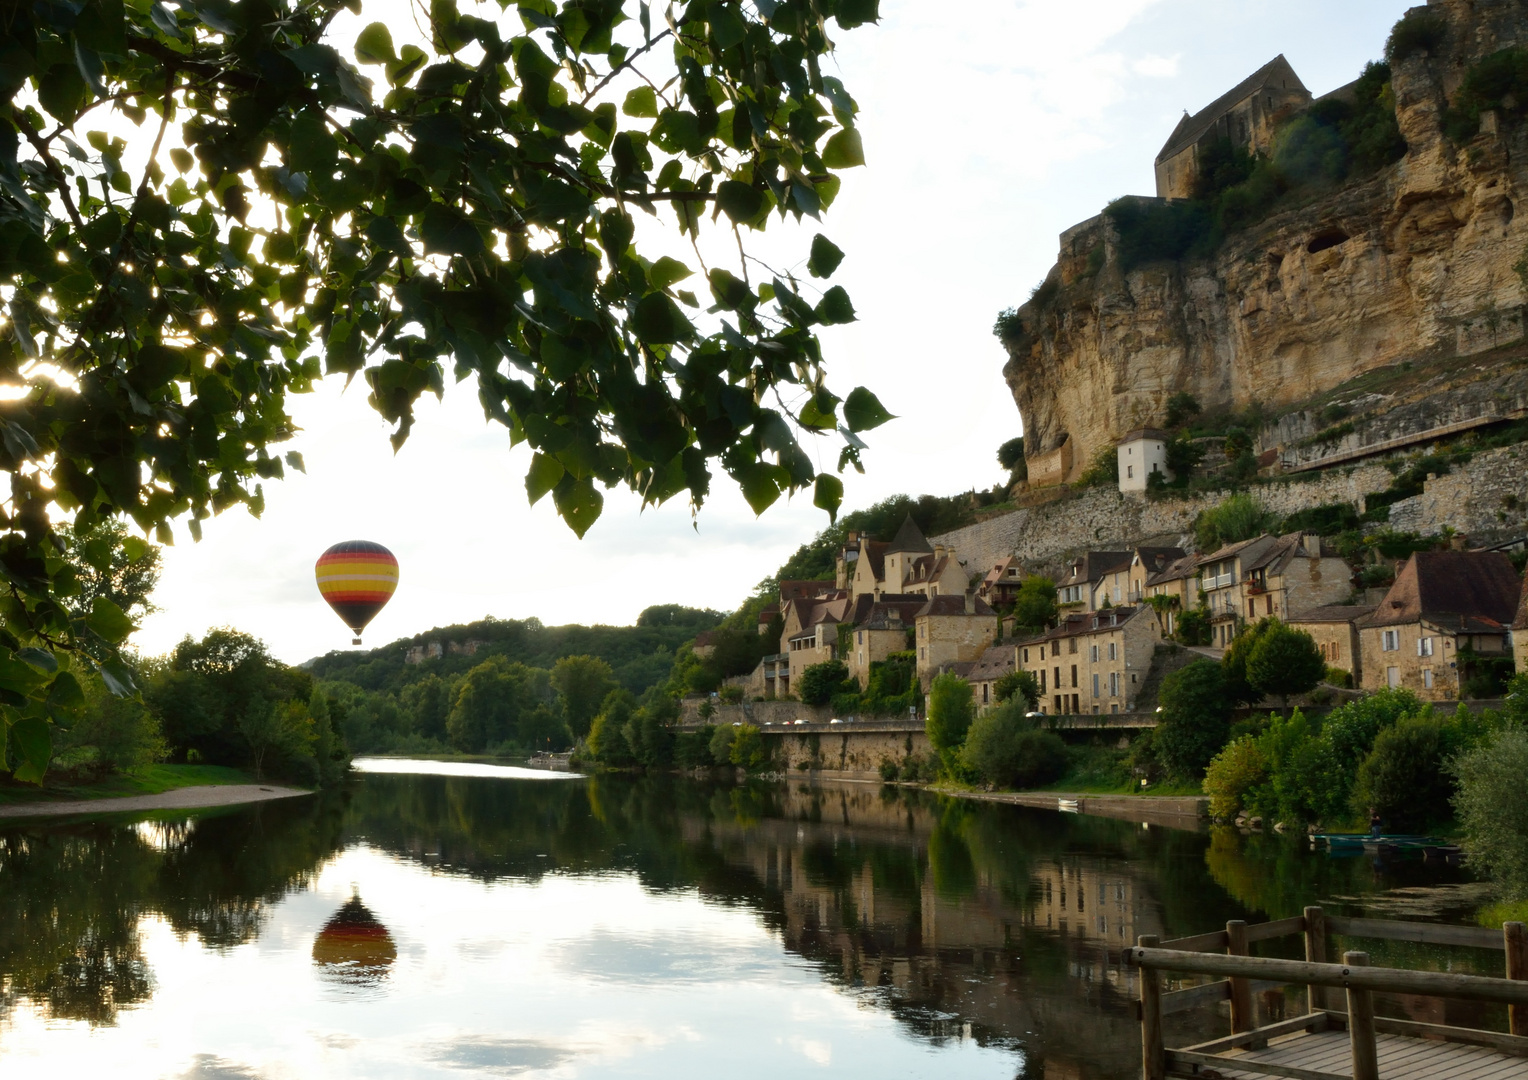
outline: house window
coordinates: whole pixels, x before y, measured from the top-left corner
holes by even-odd
[[[1047,689],[1046,683],[1047,679],[1047,673],[1043,668],[1039,672],[1039,689],[1041,693],[1045,693]]]
[[[1071,667],[1071,687],[1078,687],[1078,667],[1074,663]]]
[[[1382,651],[1397,651],[1399,647],[1399,630],[1386,630],[1382,632]],[[1390,685],[1397,685],[1393,683]]]
[[[1096,663],[1099,659],[1099,649],[1096,644],[1091,646],[1090,655],[1090,661]]]
[[[1400,687],[1400,679],[1399,668],[1392,666],[1386,668],[1387,678],[1387,686],[1393,689]]]
[[[1133,465],[1127,465],[1127,479],[1133,479]]]
[[[1023,660],[1026,664],[1030,661],[1029,651],[1027,648],[1023,650]]]
[[[926,659],[926,648],[920,647],[919,654],[920,652],[920,659]]]
[[[1078,643],[1076,638],[1070,638],[1068,642],[1068,651],[1069,655],[1075,655],[1078,651]]]
[[[864,644],[864,631],[859,631],[857,635],[857,644],[862,645]]]
[[[1092,677],[1092,694],[1094,698],[1100,697],[1100,674],[1094,673]]]
[[[1117,659],[1117,643],[1111,640],[1108,644],[1108,659],[1112,661]]]
[[[1422,679],[1424,688],[1432,689],[1434,685],[1434,673],[1432,667],[1426,667],[1422,669]]]
[[[1417,655],[1431,657],[1434,653],[1434,639],[1431,636],[1419,638],[1417,645]]]
[[[982,698],[983,704],[989,703],[989,692],[990,684],[986,683],[982,683]]]
[[[1110,696],[1115,697],[1119,696],[1119,672],[1111,672],[1109,677],[1110,689]]]

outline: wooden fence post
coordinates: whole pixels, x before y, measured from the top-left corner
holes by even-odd
[[[1503,927],[1504,944],[1506,956],[1506,978],[1516,980],[1528,980],[1528,935],[1523,922],[1504,922]],[[1509,1004],[1509,1029],[1512,1035],[1528,1035],[1528,1005]]]
[[[1326,923],[1323,909],[1319,906],[1306,906],[1303,911],[1305,926],[1304,936],[1306,961],[1313,963],[1327,963]],[[1312,986],[1308,988],[1309,1012],[1329,1008],[1327,987]]]
[[[1157,970],[1140,965],[1138,970],[1141,1023],[1143,1080],[1166,1080],[1166,1057],[1163,1039],[1160,977]],[[1159,941],[1158,935],[1143,935],[1137,938],[1139,948],[1157,948]]]
[[[1256,1025],[1252,1004],[1250,984],[1246,977],[1232,976],[1230,980],[1230,1014],[1232,1035],[1252,1030]],[[1231,920],[1226,923],[1227,954],[1234,956],[1248,956],[1248,946],[1246,937],[1247,924],[1242,920]]]
[[[1346,990],[1353,1080],[1379,1080],[1377,1061],[1377,1048],[1372,995],[1371,991],[1350,986]],[[1368,953],[1349,950],[1343,954],[1343,964],[1349,967],[1368,966]]]

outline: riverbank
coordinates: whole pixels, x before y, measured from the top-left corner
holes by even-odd
[[[1208,797],[1200,795],[1140,795],[1075,793],[1052,791],[994,792],[936,786],[928,789],[945,796],[1003,803],[1146,823],[1196,831],[1208,827]]]
[[[206,784],[183,787],[158,793],[87,799],[43,801],[0,805],[0,821],[48,817],[73,817],[159,810],[200,809],[233,806],[313,794],[308,790],[282,786],[247,783],[243,784]]]

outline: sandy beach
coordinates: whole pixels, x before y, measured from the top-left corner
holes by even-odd
[[[128,812],[165,809],[193,809],[229,806],[312,794],[307,790],[275,785],[237,784],[192,786],[155,794],[83,800],[12,805],[0,805],[0,820]]]

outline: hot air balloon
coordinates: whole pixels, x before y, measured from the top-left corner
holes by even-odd
[[[397,587],[399,573],[397,560],[387,548],[369,541],[348,541],[331,546],[318,559],[315,570],[319,591],[325,600],[355,634],[353,644],[360,646],[362,630],[385,606]]]
[[[321,976],[325,981],[347,986],[366,986],[375,984],[385,978],[397,956],[397,949],[388,931],[361,901],[358,895],[353,895],[325,925],[315,939],[312,956]]]

